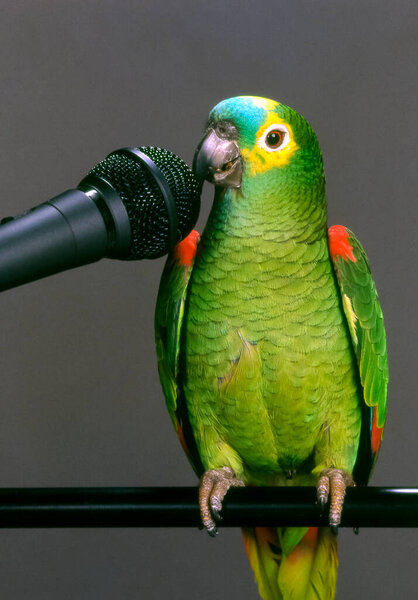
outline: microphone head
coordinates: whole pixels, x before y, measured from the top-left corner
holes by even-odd
[[[200,208],[200,197],[198,181],[186,163],[176,155],[169,151],[158,147],[141,147],[136,149],[123,149],[113,152],[93,168],[90,173],[105,179],[114,189],[121,199],[127,211],[131,228],[130,248],[124,258],[128,260],[147,258],[157,258],[169,252],[174,244],[186,237],[196,223]]]

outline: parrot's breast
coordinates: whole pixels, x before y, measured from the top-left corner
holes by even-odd
[[[254,230],[247,236],[212,230],[202,238],[201,251],[194,268],[190,286],[184,334],[184,391],[191,424],[204,467],[216,469],[220,444],[231,462],[241,461],[246,481],[261,481],[283,474],[310,474],[320,463],[334,459],[325,455],[329,436],[341,435],[341,446],[347,446],[347,436],[353,436],[345,462],[354,463],[361,421],[357,375],[352,348],[329,258],[326,237],[307,243],[269,239],[268,231],[258,236]]]

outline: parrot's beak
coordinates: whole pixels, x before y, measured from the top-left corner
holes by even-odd
[[[239,150],[238,141],[238,134],[234,125],[228,122],[220,121],[215,124],[211,124],[199,145],[195,153],[193,164],[193,170],[201,185],[205,179],[217,186],[232,188],[238,188],[241,186],[242,172],[242,158]]]

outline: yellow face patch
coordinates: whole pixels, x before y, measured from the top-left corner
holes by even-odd
[[[241,152],[244,159],[250,167],[250,174],[254,175],[262,173],[276,167],[282,167],[288,164],[292,155],[297,151],[299,147],[294,140],[293,133],[291,126],[278,116],[273,109],[277,106],[277,102],[260,98],[256,98],[254,103],[259,102],[264,102],[260,106],[269,110],[267,118],[263,125],[258,130],[256,136],[256,142],[252,150],[244,149]],[[287,130],[285,143],[276,150],[268,148],[265,142],[266,135],[274,128],[275,124],[282,130]]]

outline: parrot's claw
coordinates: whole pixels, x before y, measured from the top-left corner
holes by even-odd
[[[338,534],[338,527],[341,521],[341,517],[346,489],[348,487],[355,486],[355,483],[350,475],[346,472],[340,469],[334,468],[330,468],[322,471],[317,484],[317,498],[322,511],[323,511],[330,496],[329,522],[331,530],[334,534]]]
[[[241,487],[245,484],[236,477],[232,469],[228,467],[206,471],[201,480],[199,490],[199,503],[201,516],[203,524],[209,535],[213,537],[217,535],[216,521],[222,520],[221,514],[222,506],[222,502],[226,494],[231,487]]]
[[[321,515],[324,513],[326,504],[326,499],[325,501],[324,495],[319,496],[319,491],[317,488],[317,494],[318,502],[320,506],[321,511]]]

